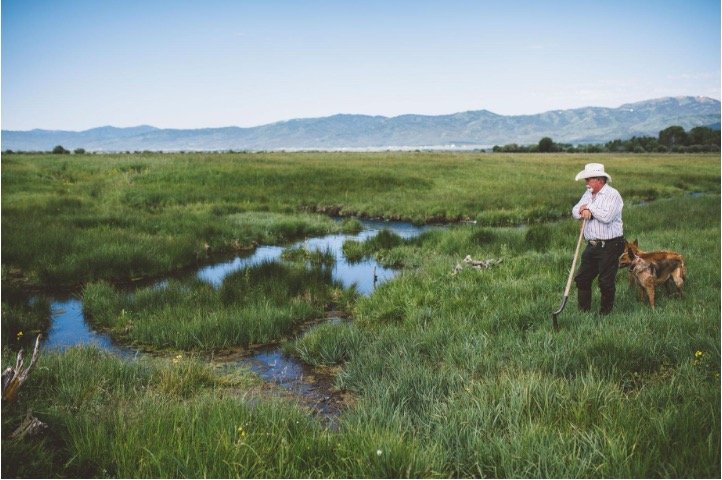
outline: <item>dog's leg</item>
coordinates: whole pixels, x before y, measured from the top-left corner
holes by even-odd
[[[636,291],[638,297],[638,301],[643,302],[644,302],[645,298],[645,286],[635,280]]]
[[[676,286],[677,292],[682,299],[683,297],[684,273],[681,268],[676,268],[672,273],[671,278]]]
[[[672,276],[671,276],[664,282],[665,286],[666,292],[671,295],[673,293],[672,290],[671,283],[674,283],[672,279]]]
[[[648,282],[645,286],[646,293],[651,307],[654,311],[655,309],[655,288],[653,284],[651,286]]]

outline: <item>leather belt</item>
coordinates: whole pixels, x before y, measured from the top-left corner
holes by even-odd
[[[617,237],[612,239],[606,240],[601,240],[597,239],[593,240],[587,240],[588,244],[595,248],[598,247],[604,248],[607,243],[609,243],[617,241],[623,238],[624,237]]]

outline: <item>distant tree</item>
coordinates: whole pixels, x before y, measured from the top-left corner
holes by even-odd
[[[550,137],[543,137],[538,144],[538,151],[543,153],[547,153],[556,151],[556,145]]]
[[[74,150],[74,154],[78,154],[81,155],[86,153],[85,149],[81,148],[77,148]]]
[[[605,146],[606,150],[613,153],[619,152],[623,152],[627,149],[626,148],[623,141],[620,139],[616,139],[614,140],[606,143]]]
[[[654,152],[659,145],[657,138],[648,136],[637,137],[635,136],[628,141],[628,150],[637,153]]]
[[[720,131],[711,129],[707,127],[693,127],[688,133],[688,145],[720,145]]]
[[[507,153],[514,153],[522,151],[519,145],[515,143],[510,143],[512,144],[506,144],[503,146],[501,151]]]
[[[671,126],[659,132],[659,143],[665,146],[669,149],[675,149],[676,147],[685,146],[687,143],[687,135],[683,127],[679,126]]]
[[[52,151],[53,154],[68,154],[71,152],[70,151],[65,149],[65,148],[60,145],[58,145],[54,147]]]

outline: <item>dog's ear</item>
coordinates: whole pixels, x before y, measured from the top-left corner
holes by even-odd
[[[632,260],[637,257],[636,256],[633,248],[628,248],[627,251],[627,253],[631,260]]]
[[[631,243],[635,246],[638,246],[638,240],[636,239]]]

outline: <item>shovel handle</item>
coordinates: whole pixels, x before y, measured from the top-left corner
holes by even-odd
[[[572,281],[574,274],[578,256],[583,238],[584,229],[587,221],[588,220],[584,219],[581,224],[580,231],[572,264],[568,277],[564,293],[564,297],[568,297]]]
[[[561,303],[559,309],[552,314],[553,326],[555,330],[559,329],[557,320],[557,316],[564,308],[567,302],[572,280],[573,278],[577,260],[583,237],[584,230],[587,220],[583,219],[580,229],[580,232],[577,243],[571,268],[568,277]]]

